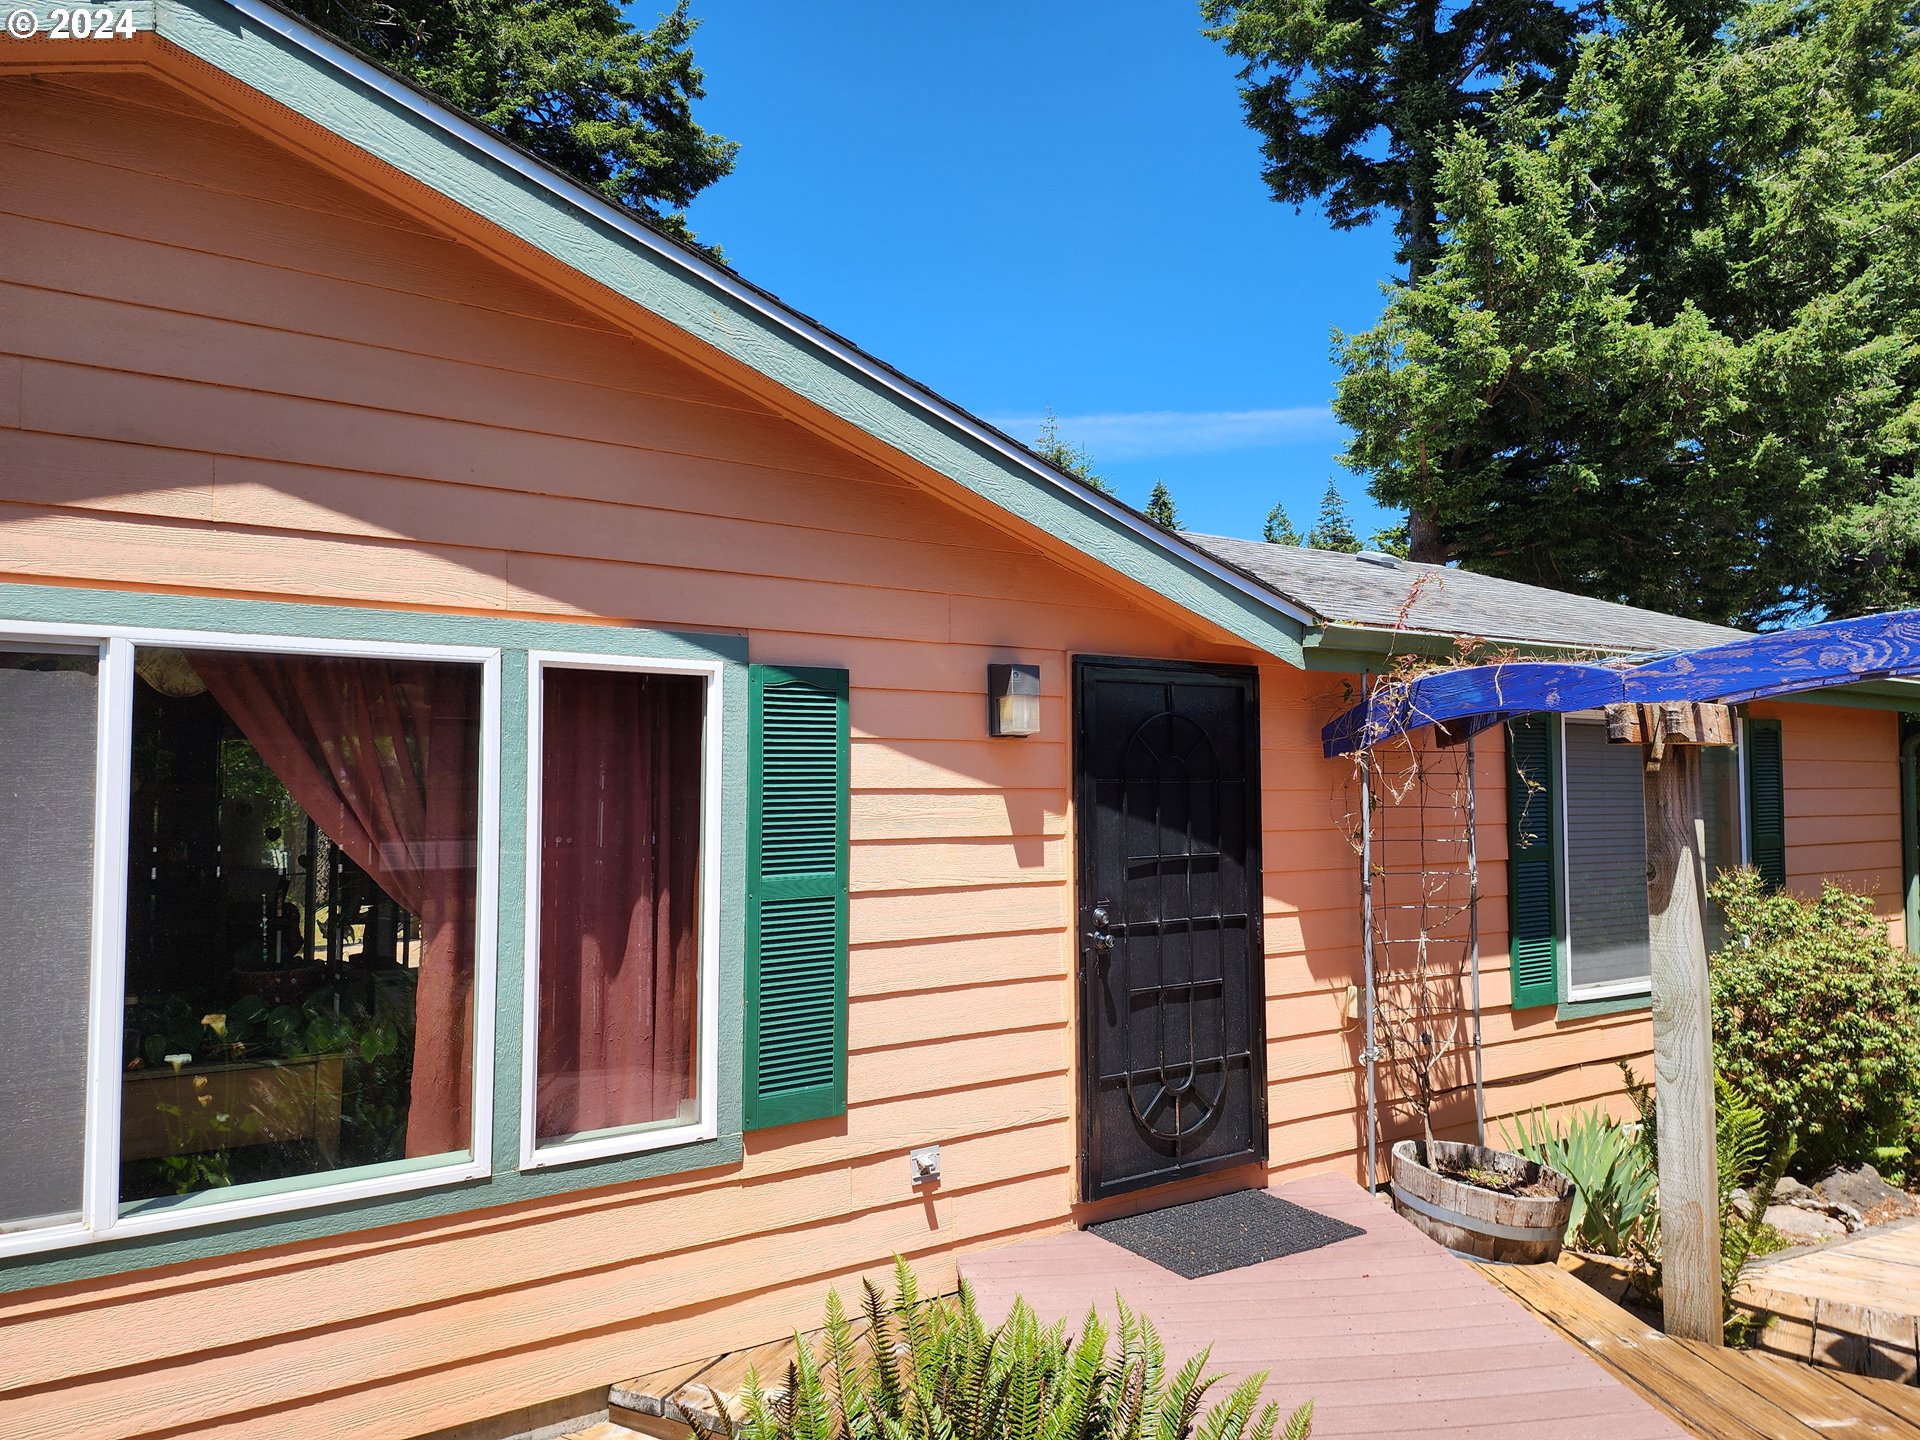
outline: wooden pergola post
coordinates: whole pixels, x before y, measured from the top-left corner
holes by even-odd
[[[1607,707],[1610,740],[1645,745],[1645,795],[1664,1326],[1671,1335],[1718,1345],[1723,1339],[1714,1066],[1707,970],[1700,745],[1731,745],[1734,733],[1731,711],[1723,705],[1664,703]]]

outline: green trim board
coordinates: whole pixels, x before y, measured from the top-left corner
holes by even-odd
[[[649,230],[643,224],[278,9],[250,0],[157,0],[156,30],[162,38],[274,100],[811,403],[1267,653],[1299,666],[1307,615],[1267,589],[1033,457],[995,432],[684,247]]]
[[[0,1260],[0,1293],[332,1236],[736,1163],[743,1157],[740,1074],[747,790],[747,648],[744,636],[671,632],[639,628],[454,616],[346,607],[0,584],[0,626],[10,621],[88,628],[114,626],[312,639],[366,640],[495,648],[502,652],[499,811],[500,845],[491,1176],[410,1192],[142,1236],[126,1236]],[[526,1171],[518,1170],[525,921],[528,651],[561,650],[641,658],[717,661],[723,665],[723,764],[718,1136],[679,1147]]]
[[[850,677],[846,670],[750,666],[750,747],[743,1078],[744,1125],[751,1130],[844,1114],[847,1092],[849,839],[850,825]]]
[[[1560,1000],[1556,1006],[1556,1019],[1563,1021],[1591,1018],[1651,1009],[1652,997],[1649,992],[1591,1000]]]

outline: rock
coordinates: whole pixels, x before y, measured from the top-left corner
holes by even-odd
[[[1743,1220],[1749,1218],[1752,1212],[1752,1199],[1746,1188],[1736,1188],[1729,1194],[1729,1207],[1733,1213]]]
[[[1871,1165],[1862,1164],[1849,1167],[1838,1167],[1816,1182],[1813,1192],[1827,1203],[1858,1215],[1862,1224],[1873,1225],[1920,1214],[1920,1197],[1887,1184]]]
[[[1776,1203],[1792,1203],[1798,1200],[1811,1200],[1815,1198],[1812,1190],[1800,1181],[1790,1176],[1783,1176],[1778,1182],[1773,1193],[1773,1198]]]
[[[1803,1208],[1797,1205],[1775,1203],[1764,1212],[1763,1222],[1776,1230],[1793,1245],[1813,1245],[1843,1237],[1848,1233],[1846,1225],[1840,1220],[1820,1212]]]

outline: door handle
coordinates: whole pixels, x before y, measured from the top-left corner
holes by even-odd
[[[1093,928],[1085,933],[1086,942],[1095,955],[1105,955],[1113,949],[1114,937],[1107,928],[1110,922],[1110,902],[1104,898],[1096,901],[1091,908],[1090,917]]]

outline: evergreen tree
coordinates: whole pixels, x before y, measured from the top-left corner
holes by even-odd
[[[1368,543],[1367,549],[1402,559],[1411,559],[1408,537],[1408,525],[1403,522],[1375,532]]]
[[[1298,207],[1318,199],[1335,229],[1357,229],[1390,218],[1408,279],[1424,276],[1436,252],[1441,148],[1457,133],[1488,134],[1498,122],[1498,105],[1514,100],[1552,107],[1563,93],[1578,37],[1593,21],[1601,0],[1360,0],[1199,0],[1206,33],[1242,63],[1240,92],[1248,125],[1262,138],[1263,176],[1275,200]],[[1443,561],[1447,554],[1433,514],[1416,506],[1409,512],[1409,543],[1414,559]]]
[[[1482,134],[1491,123],[1491,103],[1502,82],[1524,97],[1557,97],[1563,85],[1575,42],[1592,11],[1594,0],[1466,0],[1447,6],[1432,0],[1200,0],[1206,32],[1239,61],[1247,123],[1263,140],[1264,178],[1276,200],[1297,207],[1318,199],[1335,229],[1361,228],[1388,213],[1410,275],[1419,275],[1432,251],[1439,147],[1461,128]]]
[[[1171,531],[1179,529],[1175,504],[1164,481],[1156,480],[1145,510],[1146,517],[1155,524]]]
[[[539,157],[680,238],[692,239],[683,211],[698,193],[731,171],[738,146],[706,131],[692,119],[692,103],[705,95],[689,44],[697,23],[680,0],[648,30],[631,26],[614,0],[287,0],[290,8]]]
[[[1583,46],[1563,107],[1510,96],[1495,134],[1458,130],[1441,157],[1439,249],[1430,272],[1395,288],[1379,325],[1344,342],[1335,413],[1356,432],[1345,457],[1381,501],[1426,518],[1438,555],[1473,569],[1713,621],[1768,625],[1803,612],[1847,613],[1920,600],[1920,286],[1920,36],[1910,4],[1873,0],[1720,0],[1718,8],[1619,0]]]
[[[1267,516],[1262,536],[1267,543],[1298,546],[1302,543],[1299,535],[1286,513],[1282,504],[1276,503]]]
[[[1034,446],[1035,453],[1057,468],[1074,476],[1101,493],[1111,495],[1111,486],[1093,470],[1090,456],[1084,448],[1070,443],[1060,435],[1057,414],[1049,407]]]
[[[1346,503],[1335,482],[1330,478],[1323,496],[1315,523],[1306,536],[1305,543],[1309,548],[1346,553],[1358,553],[1362,546],[1353,528]]]

